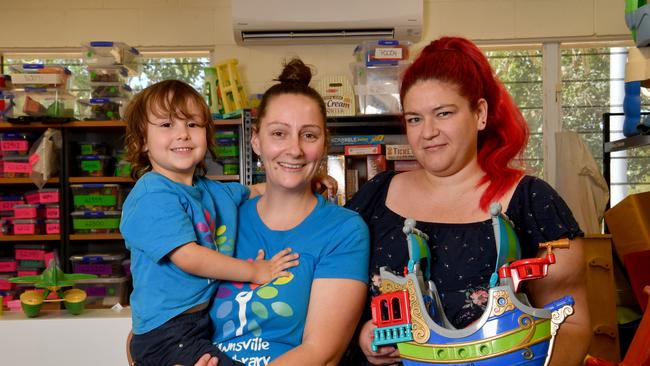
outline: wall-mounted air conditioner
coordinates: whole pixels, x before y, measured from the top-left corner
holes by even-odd
[[[329,0],[325,1],[303,0],[232,0],[232,17],[235,42],[241,45],[276,44],[357,43],[362,40],[385,39],[409,40],[415,43],[421,39],[423,10],[423,0]]]

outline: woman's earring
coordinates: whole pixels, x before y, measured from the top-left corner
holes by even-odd
[[[257,160],[256,165],[256,166],[258,169],[262,169],[263,167],[263,162],[261,160]]]

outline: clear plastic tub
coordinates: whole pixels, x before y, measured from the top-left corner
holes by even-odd
[[[77,161],[78,169],[78,174],[81,176],[91,176],[96,177],[111,176],[113,171],[113,159],[111,156],[103,155],[81,155],[76,157]]]
[[[70,186],[73,198],[73,203],[75,211],[112,211],[121,208],[121,203],[122,199],[120,186],[116,184],[72,184]]]
[[[67,88],[69,79],[71,74],[70,70],[62,66],[56,65],[32,64],[25,64],[21,65],[10,65],[11,77],[12,83],[18,87],[35,87],[58,88]]]
[[[125,84],[109,82],[93,83],[91,81],[91,98],[95,99],[98,98],[131,98],[132,94],[132,90],[131,87]]]
[[[0,156],[27,156],[29,152],[30,144],[35,140],[35,136],[31,134],[19,132],[5,132],[0,134]]]
[[[128,71],[125,67],[117,65],[112,66],[88,66],[88,70],[90,78],[91,83],[103,82],[116,83],[120,83],[122,84],[126,82],[128,75]]]
[[[109,308],[118,303],[124,305],[128,304],[129,286],[129,277],[108,278],[100,278],[77,281],[75,287],[79,288],[85,291],[87,295],[86,304],[86,308]]]
[[[122,262],[125,258],[125,254],[108,254],[104,253],[92,254],[88,254],[71,256],[70,259],[74,273],[79,273],[94,274],[103,277],[117,277],[124,276]]]
[[[107,41],[94,41],[83,45],[84,49],[83,56],[86,64],[96,66],[104,66],[121,65],[127,68],[132,75],[140,73],[140,53],[136,48],[131,47],[124,43]]]
[[[74,119],[76,103],[76,97],[68,93],[64,90],[49,88],[25,88],[14,90],[15,97],[14,100],[13,116],[7,120],[18,119],[45,119]]]
[[[74,233],[117,233],[119,230],[121,211],[75,211],[71,213]]]
[[[25,156],[17,156],[15,157],[2,157],[0,160],[0,177],[11,178],[27,178],[31,176],[32,167],[29,161],[29,158]]]
[[[86,120],[96,120],[100,121],[111,120],[121,120],[123,109],[129,99],[123,98],[93,98],[91,99],[86,99],[78,100],[81,106],[80,115]]]

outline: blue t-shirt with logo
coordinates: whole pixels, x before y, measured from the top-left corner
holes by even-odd
[[[236,235],[238,207],[247,199],[250,190],[238,183],[225,184],[200,177],[195,178],[192,186],[175,182],[155,172],[148,172],[139,179],[123,204],[120,230],[131,253],[131,268],[134,288],[130,298],[134,334],[142,334],[158,327],[191,307],[209,301],[216,290],[217,281],[186,273],[171,262],[167,255],[176,248],[190,242],[195,242],[229,256],[233,255]]]
[[[369,238],[367,226],[357,213],[326,201],[319,194],[316,208],[294,229],[283,231],[270,230],[261,220],[256,209],[259,197],[248,200],[240,207],[236,257],[253,261],[259,249],[264,249],[265,258],[269,258],[288,246],[300,255],[299,266],[290,269],[292,276],[279,278],[263,286],[246,283],[222,282],[210,311],[215,329],[214,343],[230,357],[245,364],[264,365],[291,349],[301,344],[313,280],[329,278],[357,280],[366,284],[368,272]]]

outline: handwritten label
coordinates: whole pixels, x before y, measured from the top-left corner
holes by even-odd
[[[27,162],[28,163],[18,163],[5,161],[4,164],[4,172],[7,173],[19,173],[30,174],[32,170],[32,169],[31,165]]]
[[[101,161],[97,160],[88,160],[86,161],[82,161],[81,163],[81,167],[82,171],[89,172],[93,172],[100,171],[102,167]]]
[[[120,218],[102,218],[90,219],[84,218],[82,219],[73,219],[73,228],[82,230],[93,229],[117,229],[119,226]]]
[[[19,235],[31,235],[35,234],[36,229],[36,225],[34,224],[17,224],[15,222],[13,226],[14,234]],[[18,250],[16,250],[16,259],[28,259],[26,258],[19,258]]]
[[[11,140],[7,141],[1,141],[0,144],[0,150],[3,151],[15,151],[24,152],[28,150],[28,141],[24,140]]]
[[[78,195],[73,197],[74,205],[77,206],[114,206],[117,204],[117,200],[116,196],[112,195]]]

